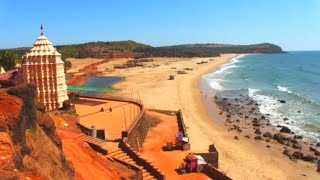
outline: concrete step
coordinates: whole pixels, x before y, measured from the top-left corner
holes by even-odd
[[[124,152],[120,150],[116,150],[116,151],[111,152],[107,154],[107,158],[108,157],[114,156],[118,154],[119,154]]]
[[[142,168],[143,178],[143,180],[155,180],[157,179],[153,176],[145,169],[143,167],[138,165],[137,162],[134,161],[130,156],[120,149],[118,150],[116,150],[110,153],[105,157],[110,158],[115,158],[122,161],[135,166]]]
[[[143,180],[158,180],[152,176],[147,176],[149,177],[143,177]]]
[[[141,179],[145,180],[148,180],[155,179],[154,175],[153,177],[148,171],[147,173],[143,173],[143,178]]]
[[[112,157],[114,157],[122,160],[127,157],[128,157],[127,154],[121,153],[123,154],[120,154]]]

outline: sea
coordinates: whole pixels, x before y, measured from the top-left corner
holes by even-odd
[[[289,52],[281,54],[261,54],[239,55],[217,69],[202,77],[202,83],[214,93],[221,93],[229,91],[246,90],[249,96],[257,102],[261,113],[268,115],[270,122],[275,126],[280,125],[284,125],[288,127],[296,133],[315,140],[320,140],[320,51],[301,51],[299,52]],[[283,118],[288,118],[290,123],[284,122]],[[278,102],[285,99],[286,103]]]

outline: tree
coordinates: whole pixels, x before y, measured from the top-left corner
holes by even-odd
[[[62,60],[64,63],[64,68],[65,72],[71,68],[72,68],[72,63],[64,58],[62,58]]]
[[[11,69],[15,67],[17,61],[19,60],[18,55],[15,51],[11,50],[0,50],[0,64],[6,71]]]

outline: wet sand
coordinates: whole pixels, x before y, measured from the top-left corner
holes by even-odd
[[[111,95],[132,96],[137,98],[141,98],[147,108],[152,108],[168,110],[182,110],[185,121],[190,138],[192,151],[197,152],[207,152],[209,144],[214,143],[218,150],[219,154],[219,169],[225,172],[234,179],[318,179],[320,175],[316,172],[314,164],[300,161],[296,162],[291,161],[285,156],[281,154],[277,148],[268,148],[261,142],[243,139],[239,140],[234,140],[234,136],[236,132],[227,131],[223,124],[225,117],[218,114],[219,110],[217,106],[213,107],[214,109],[209,116],[207,112],[201,91],[199,89],[199,83],[202,76],[225,63],[231,58],[236,56],[233,54],[227,54],[217,58],[194,58],[190,59],[184,58],[156,58],[152,65],[148,64],[144,67],[110,71],[105,73],[105,75],[113,75],[125,77],[125,81],[115,84],[114,87],[122,90],[104,95],[107,96]],[[176,71],[184,68],[192,68],[193,70],[186,72],[189,74],[179,74],[175,76],[175,80],[167,80],[169,75],[176,74]],[[208,61],[204,64],[195,64],[202,61]]]

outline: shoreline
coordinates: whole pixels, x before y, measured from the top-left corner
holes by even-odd
[[[202,76],[217,69],[222,65],[228,62],[233,58],[237,56],[236,54],[222,54],[221,57],[207,58],[154,58],[153,66],[147,63],[145,67],[141,67],[101,72],[99,74],[107,76],[122,76],[124,80],[113,85],[112,87],[119,89],[118,91],[110,92],[103,95],[130,97],[141,99],[144,103],[145,107],[150,109],[175,110],[181,109],[184,117],[191,144],[191,150],[194,152],[207,152],[210,144],[214,144],[219,152],[219,169],[226,173],[234,179],[297,179],[306,178],[315,179],[319,178],[319,173],[316,172],[314,164],[303,162],[293,162],[279,152],[282,149],[273,148],[275,149],[266,148],[263,143],[241,139],[240,141],[234,140],[235,132],[231,132],[227,131],[224,125],[224,117],[218,114],[220,110],[216,107],[216,116],[209,116],[204,97],[199,88]],[[176,74],[177,70],[181,70],[188,67],[194,69],[184,74]],[[110,68],[107,63],[98,67],[100,69]],[[175,74],[174,80],[168,80],[169,75]],[[207,64],[196,64],[202,61],[207,61]],[[219,118],[222,123],[216,123]],[[300,174],[308,175],[306,177]],[[154,66],[156,64],[160,66]]]
[[[226,117],[218,115],[219,107],[214,101],[210,104],[215,106],[211,108],[215,111],[213,116],[208,112],[204,113],[200,113],[210,128],[198,127],[199,130],[211,130],[211,133],[203,133],[208,136],[215,136],[215,138],[210,138],[217,148],[219,153],[220,169],[235,179],[261,179],[297,179],[302,178],[301,174],[305,174],[309,178],[315,178],[320,176],[316,171],[316,165],[304,162],[293,162],[281,153],[280,145],[272,144],[272,146],[278,146],[273,149],[267,149],[263,143],[251,140],[247,140],[243,138],[239,141],[234,140],[234,135],[240,135],[234,132],[229,132],[225,129],[224,125]],[[198,83],[198,87],[193,87],[194,97],[195,101],[201,99],[201,105],[203,106],[198,108],[201,109],[210,110],[207,106],[206,97],[202,94],[198,92],[200,87],[200,81],[203,75],[208,73],[201,73],[196,79]],[[196,140],[191,141],[192,148],[198,140]],[[189,121],[187,125],[194,125],[194,121]],[[218,70],[220,66],[214,68],[211,72]],[[188,133],[192,135],[196,133],[196,127],[193,133]],[[232,151],[237,154],[238,155],[233,155]],[[271,162],[273,164],[263,164]],[[245,164],[243,162],[251,162]],[[215,130],[219,132],[212,132]],[[204,140],[202,137],[202,144]],[[218,139],[217,136],[221,136]],[[280,152],[276,152],[280,150]]]

